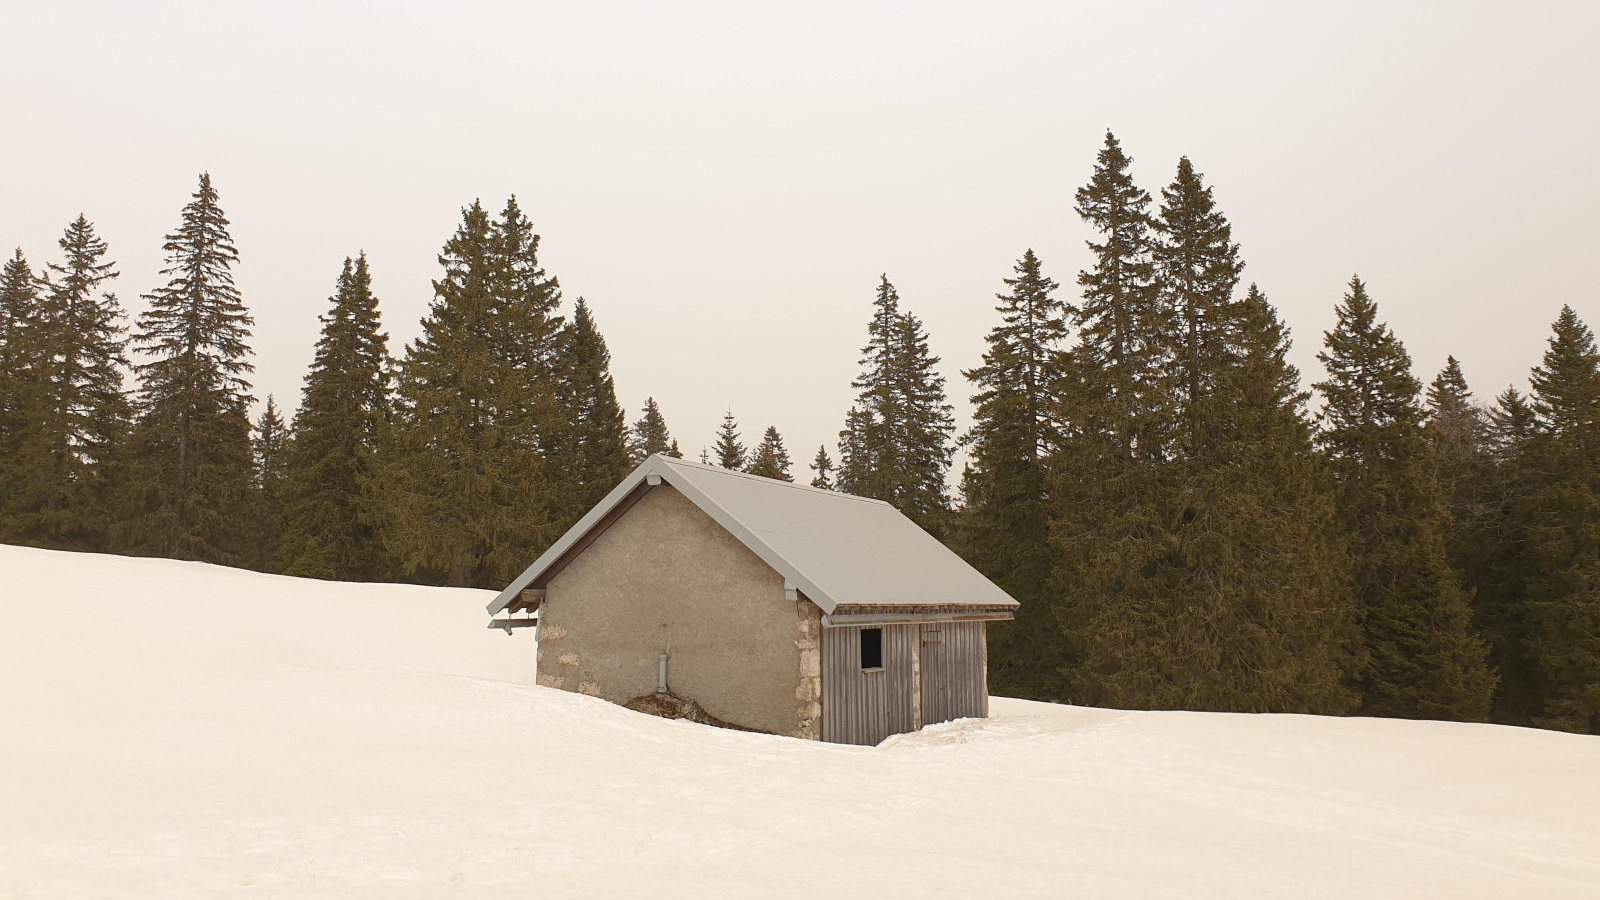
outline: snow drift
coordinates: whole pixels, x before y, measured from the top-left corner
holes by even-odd
[[[484,898],[502,896],[796,897],[1025,896],[1029,897],[1600,897],[1600,739],[1494,726],[1311,717],[1119,712],[996,700],[991,720],[954,722],[870,748],[824,745],[650,718],[597,700],[533,686],[533,636],[485,630],[487,592],[297,580],[196,564],[0,547],[0,895],[33,897],[218,896]]]

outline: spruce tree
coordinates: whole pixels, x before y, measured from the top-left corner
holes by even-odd
[[[1455,483],[1456,510],[1466,509],[1468,516],[1458,520],[1453,558],[1472,594],[1475,620],[1490,648],[1490,662],[1500,676],[1493,702],[1492,721],[1530,726],[1540,714],[1542,686],[1529,638],[1528,584],[1535,561],[1530,549],[1529,530],[1544,515],[1540,498],[1543,482],[1539,472],[1534,440],[1538,437],[1538,417],[1524,396],[1514,388],[1507,388],[1482,418],[1482,448],[1469,475]],[[1442,413],[1453,405],[1450,394],[1458,394],[1461,384],[1446,376],[1449,392],[1435,401],[1430,391],[1431,433],[1447,453],[1450,419]],[[1441,463],[1441,482],[1449,486],[1451,477],[1448,465]]]
[[[256,423],[252,444],[254,484],[258,508],[253,520],[255,526],[254,557],[251,561],[252,567],[262,571],[276,571],[276,551],[283,532],[283,498],[286,475],[286,458],[290,442],[288,429],[277,407],[273,396],[269,394],[264,408]]]
[[[1129,460],[1136,454],[1155,459],[1160,453],[1160,410],[1163,405],[1164,327],[1167,316],[1157,289],[1152,254],[1150,195],[1133,183],[1129,169],[1131,161],[1109,130],[1089,183],[1075,194],[1077,213],[1102,239],[1087,242],[1096,263],[1077,275],[1082,297],[1074,319],[1081,338],[1077,352],[1079,369],[1094,375],[1075,382],[1081,394],[1072,399],[1076,413],[1090,432],[1108,435],[1114,452]]]
[[[148,359],[138,366],[140,412],[132,435],[125,547],[140,553],[237,565],[250,559],[252,482],[249,364],[251,319],[233,282],[232,268],[239,258],[208,173],[203,173],[177,230],[167,236],[165,244],[167,285],[143,296],[150,307],[138,317],[134,341]]]
[[[675,441],[671,438],[663,415],[654,397],[649,397],[639,420],[633,423],[631,434],[634,460],[642,460],[650,455],[661,454],[682,458]]]
[[[373,492],[368,486],[376,470],[379,437],[392,406],[387,337],[383,330],[365,253],[345,260],[327,313],[320,317],[322,328],[303,387],[300,407],[294,417],[294,437],[286,456],[282,498],[284,527],[276,551],[278,564],[287,575],[367,581],[383,578],[388,570],[387,558],[376,531],[378,516],[370,501]]]
[[[732,470],[742,470],[746,464],[747,450],[740,440],[735,418],[730,409],[726,413],[712,448],[718,466]]]
[[[973,385],[974,425],[964,439],[971,458],[962,478],[963,508],[953,539],[964,558],[1022,603],[1014,623],[992,625],[989,631],[989,668],[993,689],[1006,695],[1048,700],[1066,695],[1063,673],[1067,654],[1049,583],[1054,554],[1048,543],[1048,493],[1045,460],[1058,441],[1056,395],[1065,351],[1069,307],[1052,294],[1060,285],[1043,274],[1039,258],[1029,248],[1014,267],[1013,277],[1002,279],[1009,291],[997,295],[1000,322],[989,331],[982,365],[962,374]]]
[[[1426,392],[1426,432],[1437,462],[1437,479],[1450,512],[1453,528],[1449,543],[1449,559],[1476,602],[1477,597],[1488,532],[1496,527],[1490,523],[1497,518],[1497,484],[1488,450],[1485,414],[1473,401],[1472,394],[1458,360],[1450,355],[1443,370],[1434,378]],[[1478,628],[1491,645],[1492,656],[1498,661],[1500,656],[1495,650],[1496,638],[1481,615],[1481,606],[1475,604]]]
[[[826,490],[835,490],[836,486],[833,476],[835,469],[832,459],[828,455],[825,445],[819,445],[819,449],[809,467],[815,474],[810,483],[814,487]]]
[[[1473,629],[1471,610],[1446,556],[1451,529],[1449,510],[1435,478],[1436,456],[1424,434],[1419,382],[1412,376],[1410,357],[1389,328],[1377,320],[1377,308],[1356,276],[1337,311],[1337,327],[1325,334],[1325,350],[1319,354],[1329,377],[1315,386],[1325,396],[1324,429],[1318,439],[1330,460],[1340,495],[1341,514],[1352,537],[1353,580],[1362,615],[1367,663],[1360,682],[1364,712],[1376,715],[1480,721],[1487,717],[1496,677],[1486,664],[1486,649]]]
[[[870,414],[854,405],[846,414],[845,425],[839,434],[838,450],[840,458],[834,487],[841,492],[864,496],[870,488],[873,473],[874,457],[869,444],[874,428]]]
[[[894,502],[897,490],[896,475],[906,469],[902,455],[894,440],[905,417],[902,399],[895,393],[893,376],[896,365],[897,331],[901,315],[897,292],[884,273],[880,278],[868,327],[868,337],[860,362],[863,371],[851,384],[859,393],[841,434],[841,476],[852,484],[847,492]]]
[[[1060,479],[1093,502],[1080,508],[1069,506],[1055,524],[1077,538],[1062,543],[1074,602],[1062,612],[1074,636],[1076,692],[1085,700],[1114,706],[1265,712],[1343,713],[1356,701],[1347,684],[1358,658],[1359,640],[1340,523],[1314,447],[1297,371],[1287,361],[1290,340],[1265,296],[1255,286],[1230,310],[1227,340],[1202,344],[1196,359],[1204,392],[1174,409],[1167,423],[1203,441],[1183,441],[1182,452],[1167,460],[1137,460],[1108,467],[1104,488],[1083,488],[1082,455],[1062,454]]]
[[[592,508],[625,477],[634,464],[630,455],[625,415],[616,398],[608,350],[585,300],[579,297],[571,321],[561,333],[557,356],[557,386],[558,434],[551,444],[552,459],[557,462],[555,481],[561,496],[563,513],[557,533],[563,532]]]
[[[1533,720],[1538,724],[1570,731],[1600,733],[1600,355],[1593,333],[1570,306],[1563,306],[1542,361],[1530,377],[1532,404],[1539,426],[1523,459],[1533,476],[1522,515],[1526,579],[1523,586],[1527,607],[1527,649],[1538,677],[1539,703]]]
[[[897,447],[904,466],[894,490],[898,507],[921,526],[937,535],[944,533],[949,506],[946,479],[953,453],[951,441],[955,430],[952,407],[947,401],[945,377],[936,370],[941,359],[930,352],[926,329],[914,314],[907,312],[900,317],[896,331],[896,353],[893,383],[904,413],[900,433],[888,435],[888,443]]]
[[[0,540],[17,543],[25,541],[24,522],[44,500],[38,492],[38,473],[51,470],[50,448],[43,413],[50,408],[50,369],[46,347],[48,341],[37,278],[19,248],[0,272]]]
[[[1244,299],[1227,311],[1227,338],[1191,357],[1200,359],[1200,395],[1179,394],[1190,403],[1175,422],[1191,429],[1188,454],[1171,464],[1168,479],[1178,488],[1166,497],[1166,559],[1161,562],[1147,615],[1156,610],[1158,640],[1151,649],[1160,686],[1180,708],[1337,714],[1351,711],[1358,699],[1348,686],[1361,657],[1356,605],[1350,587],[1346,543],[1336,503],[1315,448],[1298,371],[1287,361],[1291,340],[1266,296],[1253,283]],[[1181,334],[1190,335],[1185,317],[1178,318]]]
[[[537,239],[513,200],[496,223],[478,202],[463,210],[462,222],[439,255],[443,269],[421,336],[409,345],[399,366],[393,424],[383,429],[378,473],[365,484],[380,518],[383,545],[407,576],[461,586],[499,587],[560,534],[556,528],[567,513],[572,493],[557,491],[545,466],[553,444],[570,445],[573,437],[559,429],[554,368],[562,339],[558,321],[551,312],[559,301],[559,285],[537,265]]]
[[[1525,397],[1514,387],[1509,387],[1496,397],[1495,406],[1488,412],[1488,434],[1487,439],[1490,450],[1500,459],[1508,459],[1524,446],[1537,430],[1538,420],[1537,415]]]
[[[1452,479],[1448,476],[1462,474],[1463,470],[1471,466],[1482,451],[1485,437],[1483,413],[1475,404],[1459,362],[1454,356],[1449,356],[1445,366],[1428,387],[1426,397],[1428,425],[1449,483]]]
[[[35,359],[40,353],[36,336],[32,329],[41,319],[38,282],[19,247],[0,271],[0,448],[8,448],[7,441],[20,430],[23,418],[20,410],[24,400],[23,383],[32,381],[37,364]]]
[[[948,507],[945,479],[952,453],[950,442],[954,429],[951,407],[946,401],[944,377],[937,372],[938,357],[930,352],[927,333],[916,315],[900,310],[898,294],[886,277],[881,277],[861,361],[861,375],[851,383],[859,393],[841,435],[840,489],[891,503],[923,527],[936,532],[942,531]]]
[[[1177,406],[1171,422],[1179,432],[1174,439],[1191,454],[1199,453],[1211,436],[1203,432],[1210,422],[1199,411],[1217,390],[1217,379],[1225,369],[1217,363],[1229,353],[1228,343],[1235,337],[1233,294],[1243,266],[1227,220],[1214,203],[1212,188],[1205,185],[1187,157],[1181,157],[1173,183],[1162,191],[1162,203],[1153,226],[1159,237],[1152,249],[1156,283],[1160,293],[1161,333],[1168,339],[1158,358],[1170,361],[1165,399]]]
[[[751,456],[747,472],[757,476],[793,482],[793,478],[790,472],[790,460],[780,434],[774,426],[769,426],[764,433],[762,441]]]
[[[1131,160],[1108,131],[1088,183],[1075,193],[1075,210],[1096,236],[1086,243],[1095,262],[1077,276],[1081,297],[1069,321],[1078,334],[1078,344],[1062,357],[1057,373],[1053,415],[1060,442],[1048,459],[1050,540],[1057,553],[1050,586],[1053,596],[1071,599],[1053,610],[1067,636],[1065,666],[1052,659],[1035,673],[1050,699],[1108,702],[1121,695],[1110,679],[1118,663],[1097,664],[1100,628],[1138,610],[1142,564],[1161,557],[1165,538],[1161,504],[1171,487],[1163,483],[1164,439],[1172,430],[1165,371],[1170,340],[1162,329],[1168,321],[1154,277],[1149,194],[1131,180]],[[1155,697],[1130,697],[1128,705],[1154,705]]]
[[[21,391],[30,401],[18,407],[22,440],[15,452],[36,462],[9,502],[16,539],[36,545],[76,549],[106,549],[106,525],[112,515],[112,494],[131,413],[121,374],[126,365],[124,313],[116,297],[104,287],[118,275],[113,262],[105,259],[107,244],[96,236],[92,225],[81,213],[66,229],[59,243],[63,261],[49,264],[41,295],[34,307],[32,321],[18,325],[19,350],[32,355],[32,383]]]

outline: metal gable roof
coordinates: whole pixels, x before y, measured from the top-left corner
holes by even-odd
[[[653,454],[503,590],[487,608],[492,615],[506,609],[520,593],[557,562],[651,475],[674,487],[828,614],[841,605],[901,606],[952,605],[1015,609],[1017,602],[888,503]]]

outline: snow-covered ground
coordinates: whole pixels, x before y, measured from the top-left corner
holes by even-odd
[[[1119,712],[996,700],[992,720],[950,723],[873,748],[832,746],[652,719],[593,699],[532,686],[533,637],[485,630],[485,592],[296,580],[190,563],[0,548],[0,897],[928,897],[1600,897],[1600,739],[1491,726],[1308,717]]]

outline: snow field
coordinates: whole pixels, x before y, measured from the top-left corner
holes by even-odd
[[[995,699],[991,720],[953,722],[869,748],[832,746],[653,719],[595,699],[533,686],[533,636],[484,629],[488,592],[288,579],[198,564],[0,547],[0,897],[957,897],[1600,897],[1600,739],[1496,726],[1313,717],[1118,712]]]

